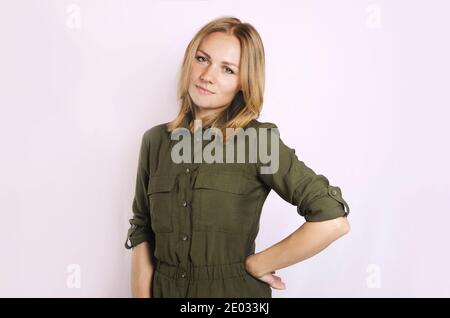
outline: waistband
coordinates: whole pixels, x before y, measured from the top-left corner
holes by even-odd
[[[155,270],[162,274],[174,279],[205,280],[221,279],[226,278],[241,277],[249,275],[245,268],[244,262],[240,262],[228,264],[210,265],[197,265],[199,266],[189,265],[185,266],[179,265],[173,265],[156,259],[156,266]]]

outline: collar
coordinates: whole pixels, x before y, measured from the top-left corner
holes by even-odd
[[[184,128],[189,129],[189,125],[191,120],[190,120],[189,116],[185,116],[181,125]],[[205,130],[212,127],[212,123],[207,124],[206,126],[202,126],[202,131],[206,131]]]

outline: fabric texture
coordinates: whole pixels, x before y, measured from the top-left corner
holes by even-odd
[[[279,165],[275,173],[263,174],[260,169],[265,165],[258,159],[254,162],[194,163],[195,151],[191,151],[191,163],[174,163],[171,158],[171,150],[178,140],[172,140],[166,129],[166,123],[152,127],[144,133],[139,154],[135,193],[132,208],[133,214],[127,236],[125,247],[129,249],[145,241],[149,242],[157,262],[153,278],[152,297],[258,297],[269,298],[273,296],[270,286],[247,273],[244,266],[245,259],[255,252],[255,240],[258,233],[262,207],[270,191],[273,190],[286,201],[296,206],[297,213],[311,223],[347,216],[350,211],[339,187],[331,185],[325,176],[317,174],[296,157],[295,151],[283,143],[276,125],[253,120],[244,128],[266,128],[270,132],[267,147],[270,151],[270,138],[279,137]],[[262,139],[258,132],[255,138],[246,140],[243,146],[247,156],[250,148]],[[200,140],[201,146],[198,151],[203,151],[211,140]],[[195,135],[190,132],[192,147]],[[235,159],[239,147],[235,145]],[[189,127],[186,119],[183,126]]]

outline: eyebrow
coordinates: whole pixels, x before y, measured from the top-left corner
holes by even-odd
[[[230,62],[224,61],[223,60],[222,64],[230,65],[234,66],[239,69],[239,67],[235,64]],[[204,54],[210,59],[211,59],[211,56],[209,54],[202,50],[198,49],[198,51],[203,53]]]

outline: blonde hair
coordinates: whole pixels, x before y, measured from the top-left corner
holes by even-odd
[[[212,126],[221,130],[223,135],[227,137],[224,130],[228,127],[236,129],[245,127],[251,121],[259,117],[262,108],[265,79],[265,57],[263,44],[259,34],[253,26],[248,23],[242,23],[238,18],[230,16],[225,16],[212,20],[200,29],[190,42],[186,49],[178,78],[177,96],[181,106],[178,114],[175,119],[167,124],[167,130],[170,132],[180,127],[186,118],[192,127],[195,111],[194,104],[188,92],[189,84],[190,69],[193,62],[199,46],[205,37],[214,32],[222,32],[228,35],[233,35],[237,37],[241,46],[240,85],[240,90],[235,96],[229,105],[223,111],[213,118],[207,118],[203,124]]]

